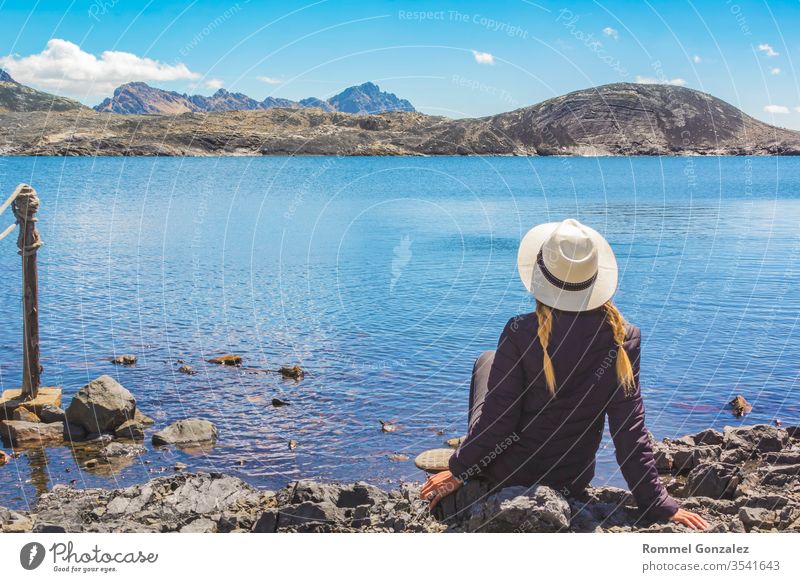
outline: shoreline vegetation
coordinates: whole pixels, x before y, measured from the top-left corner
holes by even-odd
[[[372,114],[354,114],[313,108],[279,108],[185,113],[174,115],[137,115],[98,112],[78,104],[73,109],[54,108],[53,95],[36,105],[28,94],[17,95],[25,87],[3,81],[0,90],[13,93],[3,101],[13,105],[0,108],[0,155],[15,156],[295,156],[655,156],[800,155],[800,132],[771,126],[708,94],[679,86],[618,83],[577,91],[527,107],[487,117],[456,119],[400,111]]]
[[[583,495],[567,498],[554,489],[543,485],[505,488],[468,507],[449,507],[445,522],[419,498],[421,483],[404,483],[388,491],[364,482],[340,484],[306,480],[293,481],[279,491],[259,490],[236,477],[217,473],[191,473],[179,462],[173,474],[121,489],[79,489],[60,484],[42,494],[29,512],[0,508],[0,532],[555,532],[671,532],[692,531],[680,524],[646,521],[628,491],[613,486],[589,487]],[[704,431],[674,439],[652,440],[656,462],[665,486],[684,508],[701,514],[712,526],[710,532],[800,531],[800,426],[781,427],[759,424]],[[95,455],[82,463],[86,469],[130,463],[144,452],[145,428],[157,424],[139,410],[132,394],[109,376],[101,376],[79,390],[66,410],[50,403],[37,406],[4,402],[0,433],[6,445],[16,448],[90,443],[96,445]],[[152,446],[196,449],[211,448],[224,437],[209,420],[189,418],[156,429],[151,438]],[[457,495],[449,503],[458,504]]]

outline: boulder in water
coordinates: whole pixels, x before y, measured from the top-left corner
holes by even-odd
[[[136,407],[136,402],[132,394],[109,375],[103,375],[83,387],[75,396],[66,411],[66,417],[69,423],[81,426],[89,433],[104,433],[111,432],[128,420],[134,418]]]
[[[152,438],[153,445],[157,445],[199,446],[213,444],[217,438],[217,430],[214,424],[207,420],[196,418],[190,418],[177,421],[166,428],[155,433]]]

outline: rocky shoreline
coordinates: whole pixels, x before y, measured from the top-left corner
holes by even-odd
[[[567,498],[547,486],[506,488],[469,507],[457,508],[458,517],[445,522],[428,510],[427,503],[419,498],[420,483],[408,483],[387,491],[366,483],[338,484],[299,479],[278,491],[260,490],[237,478],[217,473],[179,473],[122,489],[80,489],[59,485],[41,497],[31,512],[0,509],[0,532],[473,532],[678,532],[691,530],[679,524],[645,522],[628,491],[613,487],[589,488],[581,498]],[[653,443],[662,477],[671,494],[687,509],[701,513],[712,525],[710,532],[800,531],[800,427],[779,428],[767,424],[711,430]]]

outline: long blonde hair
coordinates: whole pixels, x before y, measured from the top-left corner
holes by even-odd
[[[627,396],[635,391],[635,383],[634,374],[631,362],[624,348],[624,344],[626,333],[624,318],[610,299],[602,306],[605,312],[606,320],[612,328],[614,341],[616,346],[616,373],[618,381]],[[536,306],[536,312],[538,323],[538,338],[543,351],[543,369],[548,390],[551,395],[555,396],[556,383],[554,367],[548,351],[548,346],[553,320],[553,311],[549,306],[537,301]]]

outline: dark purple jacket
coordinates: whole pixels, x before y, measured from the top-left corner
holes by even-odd
[[[553,362],[556,378],[556,397],[552,398],[547,389],[543,371],[543,352],[537,336],[538,321],[534,312],[510,319],[503,330],[489,376],[488,390],[480,416],[450,461],[449,468],[456,477],[467,478],[481,474],[504,486],[542,484],[551,486],[569,494],[580,494],[594,477],[595,461],[607,415],[619,465],[640,509],[650,518],[657,520],[667,519],[677,511],[678,505],[660,481],[644,419],[644,407],[639,387],[640,329],[628,325],[624,347],[632,362],[636,380],[636,392],[627,398],[616,380],[614,336],[602,309],[579,313],[555,311],[548,349]]]

